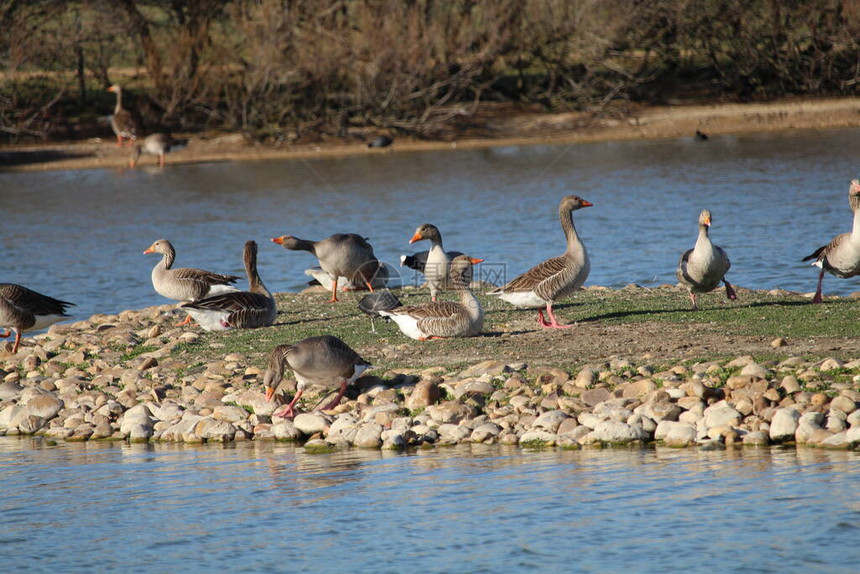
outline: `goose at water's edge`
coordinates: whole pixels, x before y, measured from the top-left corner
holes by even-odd
[[[425,223],[418,227],[409,242],[410,244],[428,239],[431,243],[422,272],[423,272],[430,291],[432,301],[436,301],[437,292],[448,288],[450,259],[443,247],[441,233],[437,227],[429,223]],[[407,256],[401,256],[402,264]]]
[[[390,310],[379,310],[379,315],[389,317],[395,321],[403,334],[418,341],[434,338],[463,337],[475,336],[482,331],[484,313],[479,301],[469,287],[472,274],[472,265],[480,263],[482,259],[472,258],[466,255],[457,256],[451,263],[450,274],[451,287],[458,292],[460,302],[448,301],[436,301],[418,305],[397,307]]]
[[[124,138],[135,142],[140,130],[131,112],[122,106],[122,89],[119,84],[115,84],[106,89],[116,94],[116,103],[114,112],[110,118],[110,125],[117,138],[117,146],[122,147]]]
[[[737,296],[731,284],[724,278],[732,263],[723,249],[713,244],[709,236],[708,230],[712,223],[711,212],[706,209],[701,211],[698,221],[699,231],[695,246],[682,254],[676,272],[676,276],[681,284],[687,287],[692,304],[692,309],[697,311],[696,293],[705,293],[714,290],[722,280],[725,285],[726,295],[729,300],[735,300]]]
[[[567,241],[566,252],[560,256],[543,261],[499,288],[489,292],[518,307],[525,308],[538,308],[539,324],[547,328],[566,328],[572,325],[559,325],[552,309],[554,301],[570,294],[582,286],[590,271],[590,262],[584,245],[579,238],[573,222],[572,212],[579,209],[592,206],[593,204],[575,195],[568,195],[561,199],[558,210],[559,219]],[[550,322],[545,321],[542,308],[545,304]]]
[[[244,264],[249,284],[249,291],[237,291],[219,294],[195,301],[183,303],[179,306],[190,315],[207,331],[224,330],[231,328],[258,328],[272,325],[277,317],[277,309],[275,300],[263,283],[257,271],[257,244],[253,241],[246,241],[243,255]]]
[[[13,354],[17,352],[20,345],[21,333],[36,330],[42,329],[69,317],[66,313],[66,308],[75,304],[47,296],[17,284],[7,283],[0,283],[0,328],[13,330],[15,334],[15,338],[12,350]],[[0,336],[8,337],[11,332],[5,331]]]
[[[351,234],[335,234],[325,239],[318,241],[305,240],[288,235],[272,238],[272,242],[280,245],[289,250],[307,251],[317,257],[321,268],[328,274],[332,281],[330,302],[338,302],[337,293],[338,277],[344,277],[351,278],[355,282],[360,279],[372,292],[374,282],[379,280],[378,274],[385,272],[385,268],[381,266],[374,253],[372,247],[365,238],[359,235]]]
[[[130,161],[130,167],[135,168],[140,157],[144,153],[157,156],[159,167],[163,168],[164,164],[165,154],[177,149],[187,146],[188,139],[175,139],[168,135],[161,133],[155,133],[147,136],[141,141],[135,144],[134,148]]]
[[[352,383],[371,365],[339,338],[329,335],[306,338],[292,345],[278,345],[270,354],[267,370],[264,375],[264,384],[267,400],[272,400],[282,380],[286,367],[293,369],[297,382],[297,391],[289,404],[275,412],[273,416],[290,417],[295,415],[295,405],[308,385],[315,384],[330,388],[338,388],[338,395],[322,410],[327,410],[336,407],[345,393],[348,385]]]
[[[802,261],[814,260],[812,265],[820,268],[817,286],[812,302],[819,303],[823,302],[822,293],[823,278],[825,271],[839,278],[848,278],[860,274],[860,182],[856,179],[851,181],[849,188],[849,204],[853,213],[853,224],[851,232],[838,235],[828,244],[817,249],[810,255],[802,259]]]

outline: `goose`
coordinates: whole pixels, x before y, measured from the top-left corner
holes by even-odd
[[[681,284],[685,285],[689,291],[693,311],[697,310],[696,293],[703,293],[713,291],[721,281],[725,284],[726,295],[729,300],[735,300],[737,296],[732,286],[724,277],[730,268],[730,261],[724,250],[711,242],[707,231],[713,222],[710,210],[705,209],[700,212],[698,221],[699,233],[695,246],[682,254],[676,272],[676,276]]]
[[[380,317],[380,311],[389,311],[398,307],[402,306],[402,302],[388,289],[369,293],[361,298],[358,303],[358,309],[370,316],[371,320],[372,332],[375,333],[374,317]]]
[[[147,254],[158,253],[163,255],[162,259],[154,267],[151,274],[152,284],[157,293],[169,299],[185,302],[195,301],[219,294],[239,291],[230,284],[240,280],[238,276],[220,274],[196,268],[172,268],[175,258],[175,249],[167,239],[159,239],[142,253]],[[178,325],[188,324],[191,320],[190,315]]]
[[[441,233],[437,227],[429,223],[425,223],[418,227],[409,242],[411,244],[423,240],[430,240],[431,248],[428,252],[423,270],[431,295],[431,300],[436,302],[437,292],[448,287],[448,280],[449,258],[443,247]],[[402,264],[406,256],[401,256]]]
[[[331,276],[320,267],[316,266],[305,270],[304,274],[312,278],[308,283],[310,285],[318,285],[322,287],[327,291],[331,291],[333,283]],[[367,285],[362,282],[358,284],[348,277],[341,276],[337,279],[342,291],[348,291],[367,290]],[[389,278],[388,271],[385,266],[380,266],[378,271],[371,280],[371,286],[375,289],[382,288],[387,285]]]
[[[237,291],[218,294],[199,300],[187,302],[180,305],[190,315],[207,331],[225,330],[231,328],[255,328],[273,325],[277,315],[276,301],[263,283],[257,271],[257,244],[253,241],[247,241],[244,248],[243,259],[249,286],[249,291]]]
[[[388,136],[382,135],[375,138],[367,144],[367,148],[385,148],[393,144],[394,140]]]
[[[164,168],[164,158],[165,154],[177,149],[187,146],[188,139],[175,139],[168,135],[161,133],[155,133],[147,136],[140,142],[136,143],[130,161],[130,167],[135,168],[140,156],[144,153],[157,156],[159,167]]]
[[[297,381],[297,391],[290,403],[285,407],[275,412],[275,416],[291,417],[295,415],[294,407],[308,385],[315,384],[330,388],[339,387],[338,394],[323,410],[327,410],[336,407],[345,393],[348,385],[353,383],[371,364],[366,361],[343,341],[335,336],[325,335],[306,338],[292,345],[279,345],[272,350],[264,377],[265,394],[268,401],[272,400],[283,378],[284,370],[288,367],[293,370]]]
[[[280,245],[287,249],[308,251],[317,257],[321,267],[331,278],[331,290],[332,294],[330,302],[338,302],[337,293],[338,277],[352,278],[353,282],[360,278],[372,293],[373,289],[373,283],[381,267],[374,253],[371,245],[362,236],[355,234],[335,234],[327,238],[319,241],[305,240],[286,235],[270,239],[272,242]]]
[[[488,292],[520,308],[538,308],[539,325],[546,328],[568,328],[573,325],[560,325],[551,309],[554,301],[570,294],[582,286],[590,271],[590,263],[586,249],[577,234],[572,217],[572,212],[579,209],[592,206],[593,204],[575,195],[568,195],[561,199],[558,210],[561,226],[567,241],[566,251],[560,256],[548,259],[531,268],[503,286]],[[545,321],[541,307],[545,305],[550,322]]]
[[[17,284],[7,283],[0,283],[0,327],[4,328],[4,332],[0,337],[7,337],[11,334],[8,328],[15,332],[15,338],[12,350],[13,354],[17,353],[21,338],[21,333],[42,329],[69,317],[66,313],[66,308],[75,304],[47,296]]]
[[[116,94],[116,105],[113,114],[110,119],[110,125],[117,138],[117,146],[122,147],[124,138],[132,141],[136,141],[139,128],[131,112],[122,107],[122,87],[118,84],[114,84],[107,89]]]
[[[822,293],[822,284],[825,271],[839,278],[848,278],[860,274],[860,181],[855,179],[850,182],[849,191],[849,203],[853,213],[853,224],[851,232],[838,235],[828,244],[817,249],[810,255],[802,259],[802,261],[814,260],[812,265],[820,268],[816,292],[812,300],[813,304],[823,302]]]
[[[378,310],[379,315],[389,317],[396,322],[402,333],[411,338],[422,341],[433,338],[463,337],[474,336],[481,332],[483,325],[483,310],[479,301],[469,288],[472,272],[472,265],[480,263],[482,259],[462,255],[457,257],[451,262],[450,275],[450,284],[458,293],[460,301],[439,301],[410,306],[402,306],[389,310]]]

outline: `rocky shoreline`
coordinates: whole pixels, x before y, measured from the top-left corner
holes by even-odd
[[[217,361],[193,363],[173,351],[201,338],[194,328],[176,328],[172,304],[112,315],[98,315],[77,323],[55,325],[46,333],[27,340],[17,355],[9,354],[7,344],[0,353],[0,436],[33,435],[76,441],[96,440],[157,441],[194,443],[257,440],[283,440],[301,442],[306,449],[371,448],[398,449],[472,443],[571,448],[658,443],[678,447],[716,448],[786,444],[855,449],[860,441],[860,359],[844,362],[831,356],[811,361],[799,356],[759,362],[748,356],[703,362],[677,361],[670,365],[649,364],[647,359],[612,356],[570,372],[561,368],[486,360],[455,370],[440,367],[369,372],[334,411],[313,412],[314,387],[308,390],[300,413],[293,421],[271,416],[279,404],[265,401],[260,358],[230,352]],[[317,405],[328,399],[317,392]]]

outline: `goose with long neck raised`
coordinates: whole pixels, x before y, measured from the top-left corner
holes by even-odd
[[[731,264],[726,252],[720,247],[713,244],[709,236],[708,231],[712,223],[712,216],[710,211],[706,209],[701,211],[698,221],[699,231],[695,246],[682,254],[676,272],[676,276],[681,284],[687,287],[692,304],[692,309],[697,310],[696,294],[709,292],[715,289],[721,281],[725,284],[726,295],[729,300],[735,300],[737,296],[731,284],[724,277],[730,268]]]
[[[297,382],[296,394],[287,406],[274,412],[276,416],[291,417],[295,415],[295,406],[307,386],[315,384],[330,388],[338,388],[338,395],[322,409],[331,409],[339,404],[348,387],[371,365],[339,338],[329,335],[306,338],[292,345],[279,345],[270,353],[268,367],[264,375],[264,384],[267,400],[272,400],[282,380],[286,368],[293,369]]]
[[[363,236],[355,234],[335,234],[327,238],[319,241],[304,240],[288,235],[272,238],[272,242],[280,245],[287,249],[306,251],[316,256],[322,269],[328,274],[332,281],[330,302],[337,302],[337,289],[339,277],[351,278],[354,282],[361,281],[372,291],[374,282],[378,280],[379,273],[384,272],[384,268],[380,264],[375,255],[372,247]]]
[[[11,333],[5,330],[9,329],[15,333],[15,338],[12,353],[17,353],[21,339],[21,334],[25,332],[42,329],[69,317],[66,313],[66,307],[75,305],[74,304],[47,296],[17,284],[7,283],[0,283],[0,327],[5,331],[0,337],[8,337]]]
[[[543,261],[499,288],[489,292],[518,307],[525,308],[538,308],[538,317],[540,326],[548,328],[568,328],[572,325],[559,325],[551,307],[555,301],[570,294],[582,286],[590,271],[590,262],[585,246],[577,234],[572,217],[572,212],[579,209],[592,206],[593,204],[575,195],[568,195],[561,199],[558,210],[561,226],[566,238],[567,247],[563,255]],[[544,318],[542,306],[546,306],[549,322]]]
[[[277,315],[277,309],[275,299],[262,282],[257,269],[257,244],[253,241],[246,241],[243,255],[244,264],[249,284],[249,290],[229,292],[211,296],[206,298],[181,304],[180,307],[190,315],[207,331],[222,330],[233,328],[255,328],[273,325]]]
[[[410,244],[424,240],[429,240],[431,244],[422,272],[423,272],[430,291],[432,301],[436,301],[438,291],[448,288],[450,258],[444,250],[441,233],[437,227],[429,223],[425,223],[418,227],[409,242]],[[400,260],[403,261],[404,255]]]
[[[134,142],[137,138],[140,130],[131,112],[122,106],[122,87],[118,84],[114,84],[107,89],[116,94],[116,103],[114,112],[110,118],[110,125],[117,138],[117,146],[123,146],[123,140],[127,139]]]
[[[438,301],[409,306],[401,306],[388,310],[378,310],[379,315],[390,317],[405,335],[416,340],[423,340],[435,338],[462,337],[475,336],[482,331],[484,313],[479,301],[470,288],[472,273],[472,266],[484,260],[462,255],[457,257],[451,262],[450,273],[451,287],[458,293],[459,301]]]

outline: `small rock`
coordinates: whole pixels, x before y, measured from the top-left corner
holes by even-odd
[[[322,433],[330,424],[329,419],[322,415],[317,413],[300,413],[294,417],[293,423],[298,430],[303,434],[307,436],[311,436],[317,433]]]
[[[794,408],[781,408],[776,411],[770,424],[769,437],[773,442],[781,442],[794,439],[798,424],[801,415]]]
[[[382,426],[374,422],[368,422],[359,427],[354,440],[354,446],[361,448],[377,448],[381,447],[382,443],[381,435],[383,430]]]

